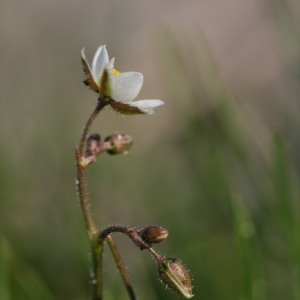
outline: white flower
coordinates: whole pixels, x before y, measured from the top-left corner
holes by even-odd
[[[83,68],[87,78],[84,82],[93,90],[101,95],[112,107],[112,108],[121,113],[126,114],[152,114],[155,112],[155,108],[164,104],[164,101],[156,99],[133,101],[140,91],[143,83],[143,74],[136,72],[129,72],[119,73],[114,67],[114,57],[110,61],[105,45],[101,45],[97,50],[94,56],[91,67],[85,57],[84,48],[81,52],[81,57]]]

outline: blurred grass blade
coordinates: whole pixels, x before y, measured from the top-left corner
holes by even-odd
[[[47,300],[54,300],[55,298],[50,291],[47,285],[44,280],[41,276],[32,266],[28,265],[23,265],[21,262],[18,267],[20,269],[15,274],[15,280],[20,289],[20,294],[24,292],[22,300],[23,299],[41,300],[39,299]]]
[[[237,195],[232,195],[232,207],[235,230],[235,235],[237,243],[239,257],[240,273],[239,277],[240,279],[240,299],[245,300],[261,300],[265,299],[265,281],[262,275],[262,263],[261,254],[258,248],[254,224],[251,217],[250,212],[247,208],[241,196]]]
[[[291,280],[291,288],[293,291],[293,299],[300,299],[300,245],[299,238],[300,230],[299,221],[297,222],[296,214],[297,214],[295,195],[296,186],[298,186],[298,179],[295,180],[292,162],[288,159],[288,155],[284,141],[280,134],[275,134],[273,139],[272,168],[272,175],[276,201],[278,208],[277,210],[279,215],[280,225],[287,244],[288,252],[288,266]]]
[[[5,239],[2,236],[1,240],[0,253],[0,299],[3,300],[7,300],[11,299],[9,291],[8,265],[7,252],[7,248]]]

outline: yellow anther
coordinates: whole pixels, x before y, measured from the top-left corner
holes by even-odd
[[[114,68],[113,67],[113,72],[115,76],[121,75],[120,74],[120,72],[118,71]]]

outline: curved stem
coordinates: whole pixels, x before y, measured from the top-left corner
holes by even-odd
[[[85,149],[88,135],[91,127],[94,121],[98,114],[107,103],[101,98],[99,98],[98,103],[96,107],[90,116],[86,123],[80,138],[79,146],[76,150],[77,181],[76,182],[78,192],[82,211],[88,236],[89,237],[92,255],[93,262],[92,263],[92,300],[102,300],[102,280],[102,260],[103,244],[97,242],[97,230],[92,214],[90,206],[90,201],[87,188],[86,179],[86,165],[82,163],[85,158]]]
[[[148,249],[149,245],[141,238],[136,229],[121,225],[112,225],[102,230],[98,235],[98,243],[100,244],[112,233],[117,232],[126,234],[135,244],[137,246],[142,250],[143,249]]]
[[[89,131],[93,122],[97,116],[100,111],[107,105],[107,102],[103,99],[105,98],[99,98],[98,101],[96,108],[94,110],[86,123],[81,136],[79,145],[78,150],[81,153],[83,153],[86,143]]]
[[[89,118],[83,130],[80,140],[79,146],[76,150],[77,174],[77,182],[76,182],[82,210],[86,227],[87,232],[90,240],[92,240],[97,235],[97,231],[92,215],[90,207],[90,201],[87,189],[86,178],[86,169],[81,162],[84,157],[84,153],[87,139],[90,128],[93,122],[102,108],[106,105],[100,98],[96,107]]]
[[[105,230],[105,238],[101,239],[98,236],[98,231],[93,218],[90,205],[90,201],[87,188],[86,177],[86,171],[87,165],[85,161],[85,153],[89,131],[94,121],[98,114],[107,103],[104,99],[100,98],[96,107],[90,116],[85,125],[80,139],[79,146],[76,150],[77,174],[77,182],[76,182],[82,210],[88,236],[89,237],[92,255],[92,300],[103,300],[103,276],[102,272],[103,268],[103,244],[104,240],[107,241],[121,275],[123,281],[127,290],[130,300],[136,300],[135,294],[124,264],[116,244],[109,234],[111,229]],[[137,245],[145,247],[146,244],[140,239],[135,230],[123,227],[121,230],[129,236],[132,240],[136,240]]]

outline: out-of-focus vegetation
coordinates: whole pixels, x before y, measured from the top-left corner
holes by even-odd
[[[74,149],[84,122],[95,105],[96,96],[82,84],[83,76],[79,59],[80,49],[85,46],[90,58],[98,45],[106,43],[109,53],[116,58],[116,67],[122,71],[130,70],[143,72],[145,79],[140,98],[161,98],[167,103],[155,116],[124,118],[107,109],[101,113],[93,129],[104,136],[116,131],[133,135],[134,146],[129,156],[101,156],[90,169],[89,181],[94,213],[99,226],[117,223],[140,227],[153,224],[168,228],[171,236],[156,248],[166,255],[182,259],[193,275],[195,299],[291,300],[300,299],[299,138],[300,57],[299,46],[299,4],[294,1],[215,1],[210,4],[193,1],[97,1],[1,1],[0,18],[0,144],[0,299],[88,299],[90,258],[88,244],[75,188]],[[116,238],[140,299],[175,299],[173,295],[158,282],[156,264],[145,251],[140,251],[126,238],[117,234]],[[110,254],[105,252],[105,300],[127,299],[126,293]]]

